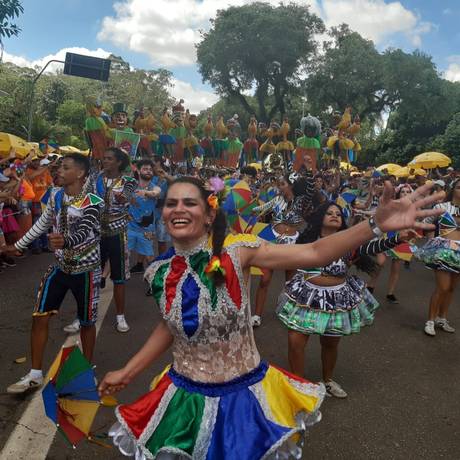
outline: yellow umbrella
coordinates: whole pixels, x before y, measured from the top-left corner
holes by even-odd
[[[390,163],[386,164],[384,164],[376,168],[376,170],[381,172],[385,170],[389,173],[387,174],[394,175],[401,167],[401,166],[396,164]]]
[[[26,141],[19,137],[8,133],[0,132],[0,156],[7,157],[10,153],[12,149],[17,157],[24,158],[27,156],[31,149],[31,147]]]
[[[403,167],[402,167],[393,174],[394,176],[399,178],[402,177],[407,177],[415,175],[424,176],[428,175],[427,174],[427,173],[424,169],[407,166]]]
[[[408,165],[409,167],[413,166],[426,169],[432,169],[438,167],[446,167],[450,165],[452,161],[449,157],[441,153],[437,152],[425,152],[414,157],[414,158]]]
[[[60,146],[59,145],[58,152],[64,155],[74,153],[82,153],[81,150],[73,146],[69,145],[65,146]]]
[[[252,163],[247,166],[253,167],[257,170],[261,170],[262,169],[262,165],[259,163]]]
[[[350,164],[346,162],[341,161],[340,164],[340,169],[343,169],[348,170],[353,168],[354,167]]]

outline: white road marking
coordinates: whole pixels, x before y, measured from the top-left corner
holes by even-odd
[[[28,460],[32,459],[37,460],[46,459],[50,447],[54,439],[56,431],[56,427],[46,416],[43,409],[43,403],[41,390],[37,390],[29,403],[0,453],[0,460]],[[100,291],[100,299],[98,307],[98,320],[96,324],[96,336],[97,336],[112,299],[113,285],[108,278],[105,289]],[[79,334],[68,335],[66,340],[62,346],[69,346],[75,344],[79,338]]]

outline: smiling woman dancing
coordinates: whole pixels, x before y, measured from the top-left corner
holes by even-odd
[[[325,394],[324,385],[314,384],[261,361],[252,333],[247,287],[250,266],[256,266],[282,270],[326,265],[374,237],[376,232],[412,227],[431,228],[429,224],[420,223],[415,220],[437,213],[420,209],[439,199],[439,195],[426,196],[430,186],[422,187],[404,200],[391,201],[392,189],[388,184],[373,227],[366,222],[310,244],[300,245],[275,245],[264,243],[250,235],[226,236],[225,216],[217,209],[215,197],[196,179],[184,177],[173,182],[168,189],[163,212],[163,219],[175,245],[154,262],[147,271],[146,277],[151,284],[153,295],[160,307],[163,318],[139,352],[121,369],[107,374],[99,386],[100,394],[110,394],[121,390],[172,346],[173,364],[154,380],[151,391],[132,404],[119,406],[116,411],[118,422],[110,431],[115,443],[125,455],[134,456],[138,459],[153,458],[231,459],[248,460],[274,457],[278,458],[301,457],[302,436],[307,426],[320,420],[318,409]]]

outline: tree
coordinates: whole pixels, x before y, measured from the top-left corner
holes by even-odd
[[[4,49],[3,40],[5,38],[9,38],[13,36],[18,36],[21,30],[16,24],[11,21],[18,17],[24,10],[22,5],[19,0],[2,0],[0,3],[0,40],[1,56],[3,56],[3,47]]]
[[[454,167],[459,168],[460,166],[460,113],[456,113],[452,118],[448,124],[443,134],[435,138],[432,145],[433,148],[442,152],[446,154],[452,158]]]
[[[44,80],[48,82],[47,83],[39,102],[38,106],[47,120],[53,123],[57,122],[57,112],[58,108],[67,98],[69,91],[69,87],[67,81],[60,77],[54,76]]]
[[[286,97],[299,87],[301,73],[309,69],[316,54],[315,34],[324,32],[324,25],[321,19],[311,12],[308,7],[292,4],[281,4],[276,7],[263,3],[258,2],[250,4],[218,11],[216,18],[211,21],[211,30],[202,34],[202,40],[197,46],[197,58],[200,72],[204,81],[208,81],[221,96],[237,100],[248,114],[254,114],[259,120],[268,121],[279,112],[282,116],[286,111]],[[250,104],[247,94],[253,91],[257,102],[257,110]]]
[[[57,110],[57,117],[59,124],[68,126],[72,129],[72,133],[76,134],[81,136],[87,114],[86,113],[86,108],[83,103],[68,99],[59,106]]]
[[[354,113],[358,113],[362,118],[369,117],[374,119],[380,116],[383,109],[392,102],[383,90],[383,83],[384,73],[382,57],[375,48],[374,43],[370,40],[366,40],[357,33],[352,31],[344,24],[337,28],[333,28],[328,32],[333,41],[325,41],[323,45],[324,52],[317,61],[315,70],[306,81],[306,91],[308,100],[315,113],[319,114],[329,108],[343,112],[348,105],[352,105]]]

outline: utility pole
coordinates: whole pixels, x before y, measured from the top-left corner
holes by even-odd
[[[46,63],[46,64],[41,70],[35,77],[32,82],[29,107],[28,120],[27,140],[30,142],[31,140],[31,134],[33,115],[34,94],[35,92],[35,85],[37,81],[46,69],[49,64],[55,62],[64,64],[66,62],[59,60],[51,60]]]

